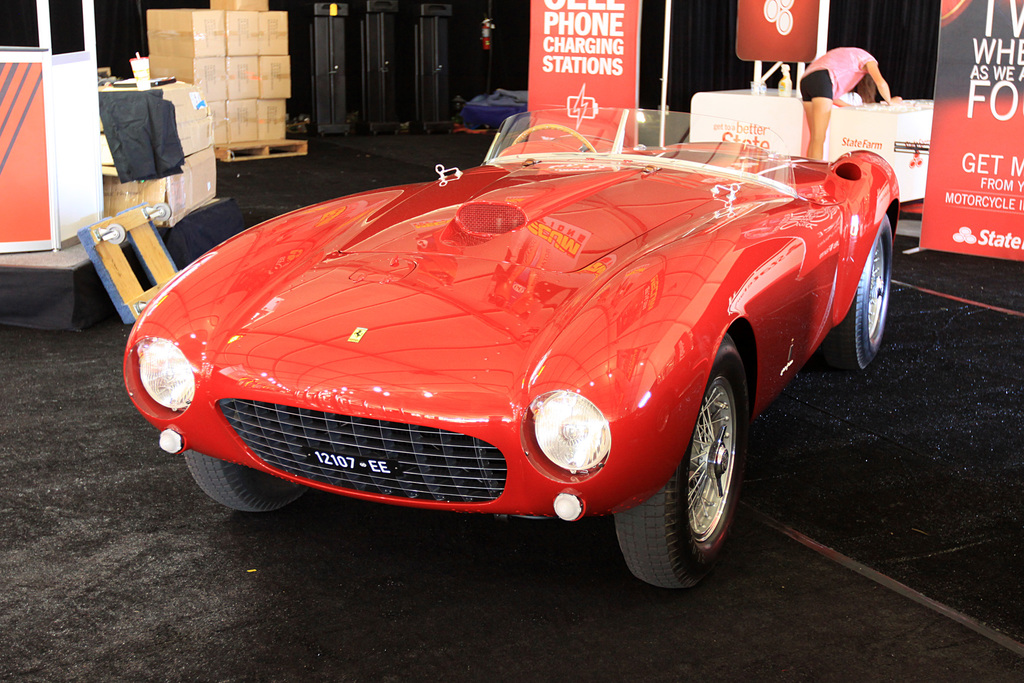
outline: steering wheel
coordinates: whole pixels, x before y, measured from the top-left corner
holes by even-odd
[[[548,123],[544,124],[540,124],[529,127],[517,136],[512,143],[513,145],[522,142],[533,132],[539,130],[557,130],[573,136],[583,143],[590,152],[597,153],[596,149],[585,137],[575,130],[561,124]]]

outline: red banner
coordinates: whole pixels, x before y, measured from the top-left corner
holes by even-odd
[[[26,243],[47,242],[51,241],[50,206],[44,117],[42,64],[36,63],[20,63],[0,62],[0,243]]]
[[[531,110],[565,108],[570,118],[591,118],[603,107],[636,108],[638,100],[639,36],[641,0],[531,0],[531,34],[529,80],[529,106]]]
[[[1024,261],[1024,144],[1024,20],[1024,0],[943,0],[932,134],[921,239],[924,248]]]
[[[811,62],[817,55],[821,0],[738,0],[736,52],[741,60],[754,61]]]

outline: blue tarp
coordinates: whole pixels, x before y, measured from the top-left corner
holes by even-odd
[[[528,91],[513,91],[498,89],[489,95],[478,95],[468,102],[461,111],[464,124],[467,128],[479,128],[485,126],[493,128],[499,127],[502,121],[512,115],[527,111],[527,97]]]

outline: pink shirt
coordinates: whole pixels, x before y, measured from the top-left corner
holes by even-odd
[[[833,83],[834,93],[834,98],[838,98],[853,90],[856,85],[867,72],[865,67],[870,62],[877,61],[872,55],[860,48],[835,48],[828,51],[813,61],[805,71],[805,75],[813,71],[827,70]]]

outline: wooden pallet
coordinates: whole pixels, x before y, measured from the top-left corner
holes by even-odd
[[[241,142],[215,145],[215,155],[217,160],[227,162],[307,155],[307,141],[301,140],[271,140],[264,141]]]

